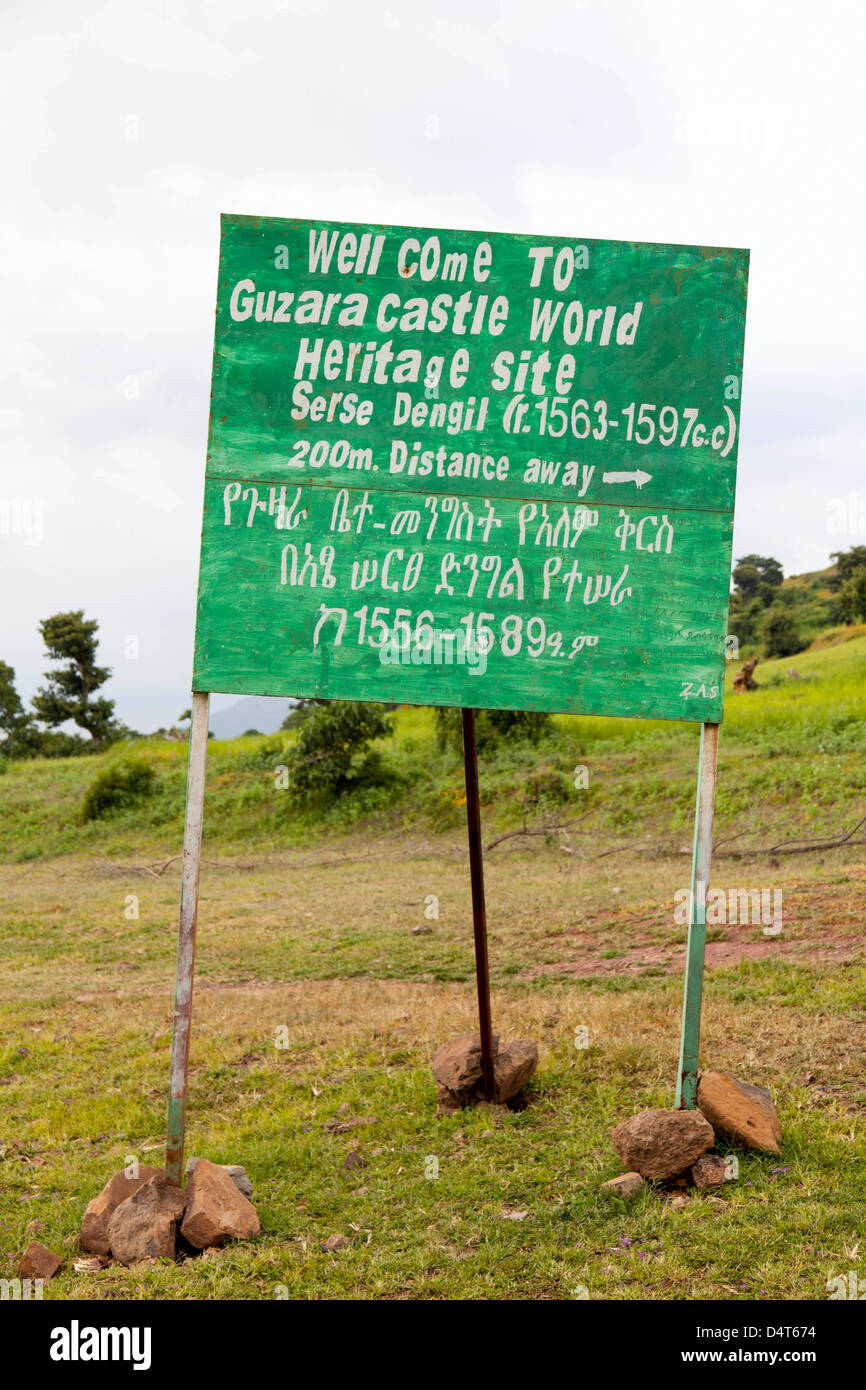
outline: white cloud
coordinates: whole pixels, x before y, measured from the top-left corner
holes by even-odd
[[[121,714],[140,728],[166,722],[187,704],[208,406],[219,211],[746,246],[752,250],[736,549],[778,553],[788,570],[821,566],[838,543],[826,530],[827,498],[862,486],[864,333],[862,50],[864,21],[856,4],[765,6],[734,0],[722,9],[676,0],[576,0],[575,4],[440,0],[367,7],[348,0],[228,0],[74,4],[55,2],[7,9],[0,18],[0,115],[4,120],[3,334],[0,365],[7,383],[0,406],[3,496],[42,499],[45,535],[41,546],[4,536],[0,550],[4,592],[15,594],[0,656],[17,667],[26,694],[44,669],[35,622],[58,608],[83,606],[100,620]],[[123,638],[141,634],[140,660],[122,660]]]

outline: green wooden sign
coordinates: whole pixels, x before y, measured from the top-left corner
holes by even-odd
[[[557,711],[719,722],[722,704],[749,253],[727,249],[230,216],[223,217],[193,684],[195,690]]]

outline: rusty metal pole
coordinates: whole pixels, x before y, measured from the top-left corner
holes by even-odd
[[[208,731],[209,695],[193,691],[188,762],[188,772],[179,927],[165,1172],[167,1182],[179,1187],[183,1187],[183,1163],[195,949],[195,941]]]
[[[704,723],[701,728],[693,851],[693,855],[680,1056],[675,1104],[680,1108],[696,1108],[698,1061],[706,933],[707,893],[711,860],[719,730],[719,724]]]
[[[462,723],[470,868],[480,1032],[484,1097],[488,1101],[493,1101],[495,1089],[485,903],[476,740],[475,714],[472,708],[462,708]]]

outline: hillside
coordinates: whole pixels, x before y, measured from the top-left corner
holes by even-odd
[[[756,822],[756,806],[768,827],[783,816],[815,837],[827,834],[860,805],[866,777],[862,754],[866,736],[866,631],[849,627],[796,656],[758,665],[759,691],[733,695],[731,685],[738,663],[728,662],[719,801],[719,826]],[[558,716],[550,736],[538,745],[505,742],[481,758],[481,784],[486,826],[496,834],[519,827],[525,809],[533,827],[582,816],[581,832],[616,845],[636,827],[656,839],[690,834],[697,738],[696,726]],[[382,833],[436,833],[462,824],[462,764],[456,751],[438,748],[430,710],[406,707],[398,712],[396,737],[380,745],[386,777],[382,785],[362,786],[322,810],[292,803],[275,776],[295,735],[252,736],[210,745],[204,837],[222,852],[307,844],[328,834],[365,826]],[[100,756],[0,764],[0,857],[20,861],[76,852],[158,858],[178,852],[182,838],[187,746],[153,738],[136,741],[131,751],[155,768],[157,788],[148,800],[103,820],[82,824],[79,812],[85,791],[102,767],[129,756],[128,745],[116,746]],[[573,772],[579,764],[589,768],[589,788],[575,790]]]
[[[866,799],[866,632],[756,669],[761,689],[728,698],[721,743],[713,879],[735,897],[760,887],[778,898],[781,932],[768,937],[754,916],[708,927],[701,1062],[771,1088],[784,1134],[783,1156],[736,1149],[739,1175],[718,1199],[694,1192],[682,1210],[654,1189],[626,1204],[601,1197],[600,1184],[620,1171],[609,1129],[637,1109],[673,1105],[679,1038],[685,929],[674,908],[689,875],[698,734],[695,727],[560,718],[543,744],[502,744],[480,759],[494,1028],[506,1037],[537,1039],[541,1061],[519,1110],[479,1109],[437,1119],[430,1056],[443,1041],[477,1027],[462,771],[458,753],[437,748],[431,710],[400,709],[395,738],[382,744],[385,784],[355,789],[321,816],[290,802],[275,777],[292,735],[210,744],[192,1031],[187,1153],[247,1166],[264,1233],[213,1258],[81,1273],[68,1267],[52,1283],[53,1298],[520,1298],[687,1299],[817,1299],[851,1262],[863,1227],[863,1070],[858,1038],[866,1021],[862,925]],[[10,1278],[35,1216],[51,1250],[72,1250],[86,1202],[133,1155],[158,1164],[165,1130],[186,759],[184,746],[151,738],[131,750],[156,769],[156,791],[136,808],[88,825],[78,819],[83,796],[99,770],[130,752],[11,765],[0,778],[0,1020],[0,1067],[6,1122],[0,1216],[5,1238],[0,1274]],[[347,1242],[335,1259],[326,1242],[338,1232]],[[587,768],[589,787],[574,788],[575,766]]]

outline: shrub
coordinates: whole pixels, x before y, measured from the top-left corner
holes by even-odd
[[[314,698],[299,698],[291,709],[281,725],[281,731],[296,731],[308,716],[325,703]]]
[[[156,784],[156,774],[152,767],[145,759],[130,759],[114,762],[99,772],[85,794],[82,805],[82,817],[86,821],[102,818],[141,801],[152,795]]]
[[[796,619],[792,613],[781,608],[771,608],[767,613],[764,624],[764,634],[766,653],[767,657],[783,657],[792,655],[804,649],[808,644],[801,637]]]
[[[269,737],[252,750],[239,750],[235,759],[237,767],[243,769],[272,769],[276,766],[285,763],[287,742],[283,736],[277,734]]]
[[[528,778],[525,785],[525,797],[527,804],[539,806],[547,805],[560,806],[571,800],[572,788],[565,776],[555,769],[541,768]]]
[[[479,709],[476,713],[476,742],[479,752],[503,739],[536,743],[550,731],[551,721],[549,714],[530,711],[493,710]],[[442,747],[450,745],[458,750],[462,748],[462,721],[460,709],[449,707],[436,707],[435,712],[435,722],[438,741]]]
[[[393,736],[394,720],[386,714],[382,705],[355,702],[333,701],[310,710],[300,725],[296,745],[287,753],[291,788],[296,793],[326,793],[338,796],[359,779],[374,782],[384,780],[379,758],[367,750],[372,740]]]

